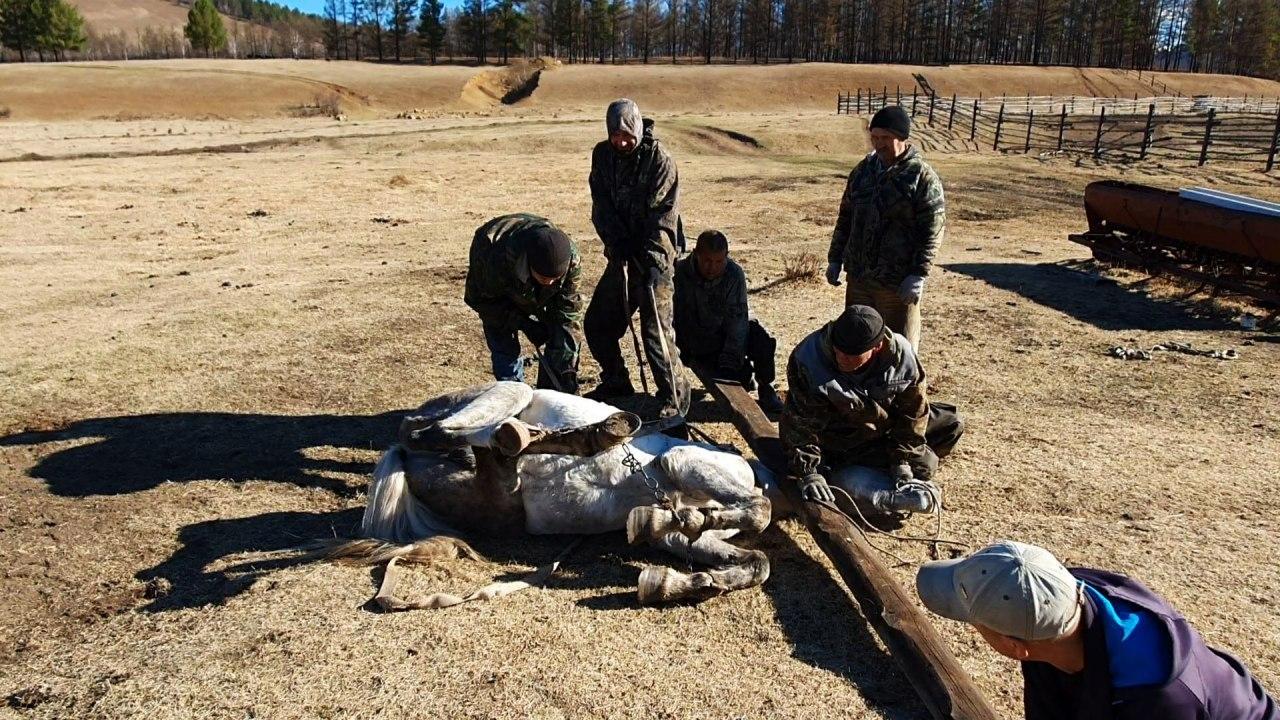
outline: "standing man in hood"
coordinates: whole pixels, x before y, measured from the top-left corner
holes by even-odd
[[[589,182],[592,198],[592,222],[604,246],[607,265],[587,308],[584,325],[588,346],[601,367],[601,384],[587,396],[599,399],[622,397],[635,393],[619,345],[635,312],[639,309],[645,353],[654,378],[663,418],[686,414],[690,395],[673,332],[673,268],[678,249],[684,244],[678,208],[678,173],[674,162],[653,134],[653,121],[643,119],[635,102],[623,98],[610,104],[605,118],[609,137],[594,147]]]
[[[828,254],[827,281],[840,286],[842,270],[849,275],[844,305],[865,304],[876,308],[893,331],[905,336],[914,348],[919,349],[921,329],[921,305],[925,282],[943,239],[945,220],[945,202],[941,180],[916,149],[908,144],[912,120],[900,106],[886,106],[874,115],[870,124],[870,140],[874,149],[850,173],[842,199]]]
[[[1067,568],[1043,547],[1001,540],[965,558],[926,563],[917,571],[916,588],[926,608],[944,617],[968,623],[998,653],[1020,662],[1024,683],[1024,714],[1030,720],[1278,720],[1280,708],[1237,658],[1209,646],[1187,620],[1165,600],[1132,578],[1098,569]]]

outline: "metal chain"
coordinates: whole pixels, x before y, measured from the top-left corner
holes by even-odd
[[[633,453],[629,442],[624,442],[622,446],[624,453],[622,460],[623,464],[633,473],[639,473],[647,487],[654,496],[659,505],[668,509],[672,509],[672,502],[669,496],[662,491],[656,480],[647,471]]]

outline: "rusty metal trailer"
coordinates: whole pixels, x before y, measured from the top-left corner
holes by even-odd
[[[1070,235],[1069,239],[1090,247],[1096,260],[1135,267],[1154,273],[1165,273],[1191,279],[1216,292],[1226,291],[1245,295],[1273,308],[1280,308],[1280,205],[1242,196],[1197,187],[1179,192],[1116,181],[1097,181],[1087,186],[1084,201],[1089,231]]]

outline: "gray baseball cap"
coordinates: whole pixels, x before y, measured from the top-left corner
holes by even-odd
[[[1079,610],[1079,585],[1075,578],[1050,552],[1037,546],[1010,541],[1000,541],[979,550],[966,558],[926,563],[917,571],[917,590],[925,606],[932,612],[950,619],[984,626],[1004,635],[1029,641],[1046,640],[1063,636],[1073,629]]]

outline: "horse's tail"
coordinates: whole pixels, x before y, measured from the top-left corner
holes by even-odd
[[[361,536],[399,544],[407,544],[441,535],[457,535],[449,526],[413,495],[407,481],[404,449],[399,445],[394,445],[384,453],[376,467],[367,494],[367,504],[361,523]]]
[[[464,541],[457,537],[457,533],[412,494],[407,480],[404,448],[397,444],[386,451],[375,468],[367,495],[367,504],[361,523],[360,539],[324,541],[308,553],[309,558],[353,565],[376,565],[395,558],[407,563],[426,563],[436,560],[463,557],[481,560],[480,555]]]

